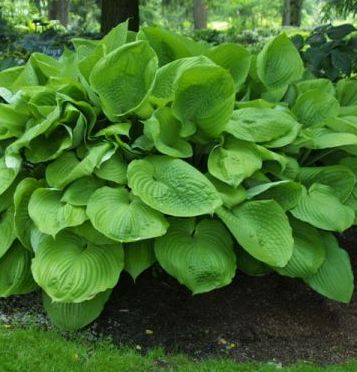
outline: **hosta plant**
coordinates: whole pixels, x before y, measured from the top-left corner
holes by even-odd
[[[85,326],[99,315],[124,269],[135,279],[152,265],[159,265],[196,295],[230,284],[238,271],[253,275],[277,274],[300,279],[325,297],[347,303],[353,293],[353,277],[348,254],[338,244],[333,232],[342,232],[357,222],[357,81],[341,80],[336,84],[304,74],[304,67],[297,51],[284,33],[276,37],[256,56],[235,43],[208,47],[159,28],[145,28],[136,34],[128,31],[124,22],[99,41],[73,39],[75,51],[65,51],[59,60],[34,52],[25,66],[8,69],[0,73],[0,296],[5,297],[41,289],[45,308],[51,320],[60,327],[74,329]]]

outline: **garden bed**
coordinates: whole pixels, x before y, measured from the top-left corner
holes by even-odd
[[[287,364],[302,360],[320,363],[336,363],[357,358],[357,295],[348,306],[321,297],[299,281],[273,275],[267,276],[263,279],[250,277],[240,273],[231,285],[204,295],[192,296],[189,291],[161,272],[149,270],[139,277],[135,286],[128,275],[124,273],[100,318],[83,333],[90,338],[102,336],[110,336],[114,343],[128,345],[144,351],[161,346],[168,352],[183,352],[197,359],[215,356],[227,356],[239,361],[275,361]],[[0,313],[4,321],[16,320],[21,322],[22,314],[36,313],[36,319],[46,327],[48,324],[41,313],[40,297],[37,293],[29,295],[0,300]],[[355,272],[357,271],[357,229],[341,237],[341,243],[350,253]]]

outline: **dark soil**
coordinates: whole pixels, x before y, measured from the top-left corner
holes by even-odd
[[[137,279],[135,286],[127,274],[123,274],[119,285],[114,291],[102,315],[90,329],[98,333],[111,337],[115,343],[133,345],[142,351],[161,346],[168,352],[183,352],[196,358],[226,356],[241,361],[274,361],[284,363],[292,363],[296,361],[311,361],[319,363],[337,363],[357,357],[357,294],[350,305],[340,304],[323,298],[307,287],[303,282],[273,275],[262,278],[250,277],[240,274],[230,286],[204,295],[193,296],[183,287],[179,285],[171,278],[160,272],[155,275],[150,270]],[[357,278],[357,228],[340,238],[342,245],[349,251]]]

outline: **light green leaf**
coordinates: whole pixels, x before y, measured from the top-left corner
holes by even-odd
[[[282,180],[284,181],[279,181],[261,184],[253,187],[247,190],[247,199],[254,199],[266,200],[270,199],[274,200],[286,211],[291,209],[295,207],[298,203],[303,193],[303,187],[298,183],[292,181],[286,180]]]
[[[42,235],[35,251],[35,256],[32,262],[32,271],[34,279],[43,290],[50,296],[53,301],[68,303],[68,302],[77,303],[93,299],[96,295],[106,290],[114,287],[118,281],[121,272],[124,266],[124,256],[123,249],[119,243],[115,245],[95,245],[69,232],[60,232],[55,239],[47,235]]]
[[[125,270],[130,274],[134,281],[136,281],[137,277],[151,266],[152,266],[156,259],[154,251],[154,240],[144,240],[133,243],[129,243],[124,245],[125,262]]]
[[[284,211],[276,201],[272,200],[266,200],[262,201],[248,201],[235,207],[231,211],[221,207],[215,211],[219,217],[226,225],[241,246],[251,255],[260,261],[272,266],[280,267],[284,267],[292,256],[294,241],[293,243],[292,231],[287,217]]]
[[[317,229],[314,228],[310,225],[295,219],[291,219],[290,223],[293,228],[294,247],[292,256],[285,267],[275,269],[279,274],[295,278],[296,277],[301,278],[308,277],[316,273],[323,263],[326,255],[323,240]]]
[[[134,160],[129,164],[128,173],[129,186],[132,190],[134,194],[139,196],[145,203],[154,209],[166,214],[179,217],[188,217],[206,214],[212,214],[216,208],[222,204],[222,200],[214,187],[202,173],[187,163],[180,159],[173,159],[166,156],[150,156],[142,160]]]
[[[0,140],[16,137],[20,137],[25,130],[26,122],[29,120],[30,116],[28,111],[26,105],[13,105],[0,103]]]
[[[255,108],[245,108],[235,111],[225,130],[236,138],[250,142],[255,142],[264,144],[267,147],[280,147],[285,146],[293,142],[296,137],[301,126],[290,114],[275,109],[263,108]]]
[[[308,127],[320,123],[327,118],[332,117],[332,118],[338,116],[340,108],[338,101],[333,96],[318,89],[313,89],[307,91],[298,97],[292,109],[292,111],[296,116],[299,122],[303,123],[305,127]]]
[[[334,190],[335,194],[341,201],[343,203],[347,200],[351,193],[357,181],[356,176],[350,169],[345,166],[341,165],[331,165],[333,166],[315,167],[301,167],[298,176],[298,180],[303,183],[306,187],[310,187],[315,183],[323,184],[329,186]]]
[[[28,211],[31,218],[36,226],[41,232],[54,236],[60,231],[68,227],[82,224],[87,218],[84,208],[70,205],[61,201],[62,197],[62,191],[44,188],[38,188],[31,195],[28,207]]]
[[[155,27],[146,27],[138,34],[138,38],[141,39],[147,40],[155,51],[159,59],[160,66],[165,65],[174,60],[201,54],[205,48],[204,46],[199,44],[193,40],[165,29],[153,26]]]
[[[303,63],[297,50],[285,33],[283,33],[276,37],[266,44],[261,52],[257,55],[257,74],[266,87],[271,88],[281,88],[301,78],[304,70]]]
[[[337,82],[336,89],[336,95],[339,102],[341,106],[350,106],[357,105],[357,81],[353,80],[342,79]]]
[[[103,186],[105,182],[99,179],[92,176],[87,176],[78,179],[68,186],[66,190],[65,190],[61,199],[61,202],[70,204],[74,206],[86,206],[91,195],[99,188]]]
[[[163,215],[157,211],[152,209],[146,205],[138,198],[134,196],[124,188],[118,188],[102,187],[93,193],[87,205],[87,213],[94,227],[100,232],[111,239],[121,242],[130,242],[153,238],[165,234],[167,229],[168,225]]]
[[[43,301],[43,305],[52,324],[61,329],[70,331],[77,330],[84,327],[94,321],[100,314],[103,311],[105,304],[109,298],[112,291],[111,290],[107,290],[96,295],[93,299],[78,303],[73,303],[53,302],[49,296],[44,291],[42,297]]]
[[[103,57],[94,67],[90,76],[90,83],[92,87],[98,95],[101,102],[103,111],[110,120],[115,122],[119,118],[124,115],[137,109],[149,93],[152,88],[155,76],[157,65],[157,57],[146,41],[138,41],[132,43],[126,44]],[[102,76],[106,76],[105,80]]]
[[[155,112],[149,119],[144,122],[144,133],[154,144],[157,150],[163,154],[175,157],[187,158],[192,156],[192,147],[187,141],[180,137],[182,126],[181,122],[177,120],[173,114],[171,109],[167,107],[163,107]]]
[[[8,188],[10,188],[19,173],[21,166],[21,161],[20,157],[17,155],[15,156],[7,156],[0,158],[0,195],[4,193]]]
[[[236,187],[231,186],[217,179],[209,174],[205,175],[214,186],[218,192],[223,201],[223,205],[229,208],[231,208],[243,202],[247,198],[246,191],[242,186]]]
[[[92,243],[95,245],[115,245],[119,244],[115,241],[107,237],[94,228],[92,224],[89,220],[87,220],[81,225],[75,226],[70,228],[69,230],[73,232],[77,235],[83,238],[83,239]]]
[[[326,258],[323,264],[317,273],[303,280],[312,288],[319,293],[331,299],[342,302],[347,303],[351,300],[354,288],[354,281],[353,274],[349,257],[346,251],[340,248],[336,239],[331,233],[324,233],[322,236],[324,242],[326,253]]]
[[[111,31],[105,35],[101,41],[99,43],[104,45],[106,54],[107,54],[113,51],[122,46],[126,43],[128,31],[128,21],[121,23],[115,27],[111,29]]]
[[[48,184],[53,187],[61,189],[75,180],[92,174],[96,167],[97,167],[109,157],[112,155],[114,151],[112,145],[108,143],[102,143],[100,144],[89,148],[88,152],[81,161],[78,159],[74,152],[66,152],[53,162],[48,165],[46,169],[46,179]]]
[[[202,66],[206,65],[210,66],[214,66],[214,64],[209,58],[202,56],[198,56],[196,57],[182,58],[171,62],[160,67],[157,72],[153,89],[150,97],[150,101],[162,107],[168,103],[173,101],[175,96],[175,91],[178,80],[184,71],[196,66]]]
[[[318,149],[339,148],[349,146],[357,146],[357,135],[349,133],[339,133],[326,128],[308,128],[301,133],[303,136],[294,143],[300,147],[304,147],[312,149]]]
[[[320,79],[314,79],[301,81],[297,83],[296,84],[298,95],[300,95],[312,89],[315,89],[325,93],[329,95],[334,96],[335,94],[335,89],[333,84],[331,80],[325,79]]]
[[[123,185],[127,183],[127,164],[120,152],[116,151],[110,158],[102,163],[94,170],[94,174],[98,177],[104,180],[111,181]]]
[[[249,51],[242,46],[237,44],[231,43],[225,43],[211,48],[205,53],[209,58],[218,65],[226,69],[230,72],[235,83],[236,88],[239,88],[245,81],[248,75],[250,67],[251,57]]]
[[[351,208],[342,204],[331,187],[322,184],[314,183],[301,199],[298,204],[291,212],[295,218],[308,223],[320,229],[332,231],[342,232],[353,224],[355,213]]]
[[[11,246],[16,238],[16,236],[14,226],[14,211],[12,207],[0,214],[0,238],[1,236],[0,243],[0,259],[4,256]]]
[[[31,292],[36,289],[36,284],[33,280],[30,267],[32,255],[28,250],[22,247],[20,243],[16,241],[3,257],[0,260],[0,297],[8,297],[8,296],[24,294]]]
[[[37,189],[44,186],[44,182],[37,180],[33,178],[24,178],[18,185],[14,194],[14,220],[15,226],[14,226],[16,235],[19,240],[26,249],[32,250],[30,238],[31,238],[31,231],[34,226],[34,224],[30,217],[28,210],[29,201],[33,192]]]
[[[215,147],[211,152],[208,159],[208,169],[211,174],[218,179],[228,184],[228,185],[236,187],[243,182],[244,179],[249,177],[262,167],[262,160],[256,145],[248,142],[238,140],[231,137],[227,137],[223,145]]]
[[[232,280],[235,274],[236,266],[236,258],[233,249],[233,243],[228,232],[220,222],[215,220],[205,219],[198,222],[193,219],[172,219],[170,222],[170,227],[167,234],[155,241],[155,253],[159,263],[169,274],[173,276],[182,284],[186,286],[195,294],[204,293],[214,289],[222,287],[229,284]]]
[[[193,124],[206,136],[216,138],[225,128],[232,114],[235,98],[235,89],[233,79],[227,71],[218,66],[206,66],[201,66],[193,67],[183,72],[177,82],[175,93],[175,98],[173,104],[173,111],[175,115],[185,125]]]

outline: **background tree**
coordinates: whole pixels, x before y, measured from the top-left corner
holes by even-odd
[[[58,20],[64,27],[68,27],[69,17],[69,13],[70,1],[68,0],[49,0],[48,3],[48,18],[51,20]]]
[[[207,27],[207,5],[205,0],[194,0],[193,12],[194,24],[194,28],[197,29],[206,29]]]
[[[285,26],[294,26],[299,27],[301,24],[303,1],[304,0],[284,0],[283,10],[282,25]]]
[[[139,27],[139,0],[102,0],[101,29],[101,33],[107,33],[114,27],[119,23],[125,21],[129,18],[129,29],[132,31],[138,31]]]

